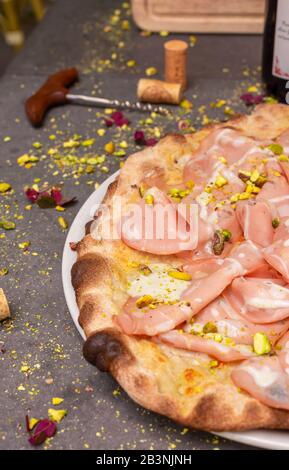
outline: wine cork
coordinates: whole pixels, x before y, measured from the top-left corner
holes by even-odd
[[[138,83],[137,90],[137,96],[140,101],[152,103],[156,103],[179,104],[182,97],[182,88],[181,84],[175,83],[167,83],[163,81],[152,79],[140,79]]]
[[[3,289],[0,288],[0,321],[5,320],[5,319],[10,317],[10,311],[7,299],[4,293]]]
[[[179,40],[171,40],[164,43],[165,55],[165,82],[180,83],[185,91],[187,84],[187,55],[188,45],[185,41]]]

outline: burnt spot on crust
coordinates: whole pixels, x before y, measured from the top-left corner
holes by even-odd
[[[83,354],[85,359],[91,364],[97,367],[101,371],[106,372],[110,370],[114,361],[119,358],[125,355],[129,357],[128,352],[119,337],[115,333],[107,331],[102,331],[93,334],[88,338],[84,344],[83,349]]]
[[[219,401],[219,397],[213,393],[206,395],[202,396],[196,406],[194,413],[194,427],[207,430],[218,429],[219,431],[225,429],[231,421],[232,409],[224,403]],[[220,426],[218,425],[220,416],[222,416],[222,422]]]
[[[81,258],[73,265],[71,273],[72,283],[73,287],[76,291],[83,285],[88,285],[96,282],[97,278],[98,279],[104,278],[104,274],[108,272],[108,268],[107,264],[104,259],[101,255],[94,254],[90,254]]]

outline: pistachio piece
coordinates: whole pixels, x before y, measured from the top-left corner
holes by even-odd
[[[219,174],[216,179],[215,182],[215,186],[219,189],[226,185],[228,182],[228,181],[223,175]]]
[[[222,229],[222,233],[224,237],[224,241],[229,241],[231,239],[232,235],[232,234],[229,230],[225,229]]]
[[[268,144],[267,148],[272,151],[275,155],[279,155],[283,154],[283,147],[281,145],[274,143],[269,145]]]
[[[190,281],[192,278],[192,276],[188,273],[182,271],[176,270],[169,270],[168,273],[169,276],[175,279],[187,281]]]
[[[221,252],[222,254],[224,248],[225,238],[222,230],[216,230],[213,237],[212,246],[213,251],[215,255],[221,255]]]
[[[153,302],[153,297],[150,295],[142,295],[144,296],[139,297],[136,302],[136,306],[139,308],[143,308],[143,307],[147,306]]]
[[[271,345],[269,339],[267,335],[263,333],[255,333],[253,339],[253,346],[254,352],[258,355],[262,355],[269,354],[271,350]]]
[[[3,228],[5,230],[11,230],[15,229],[16,225],[15,223],[11,221],[5,220],[1,219],[3,220],[0,220],[0,228]]]
[[[151,205],[153,205],[154,201],[154,196],[152,194],[148,194],[145,196],[145,200],[146,204]]]
[[[152,270],[146,265],[140,265],[139,268],[140,272],[144,275],[147,276],[151,274],[152,272]]]
[[[219,343],[221,343],[223,339],[222,335],[218,333],[217,333],[215,334],[214,335],[214,339],[213,337],[214,341],[215,341]]]
[[[209,363],[209,367],[211,368],[215,368],[219,366],[219,361],[217,360],[211,360]]]
[[[250,172],[241,170],[238,173],[238,177],[245,183],[250,180]]]
[[[279,218],[274,218],[272,221],[272,227],[275,229],[279,226],[280,222]]]
[[[203,328],[203,332],[204,334],[211,333],[216,333],[218,332],[217,327],[214,322],[210,321],[206,323]]]

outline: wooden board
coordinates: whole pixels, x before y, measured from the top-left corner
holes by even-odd
[[[172,32],[211,33],[263,33],[264,18],[265,0],[132,0],[132,9],[133,17],[137,25],[142,29],[152,31],[157,31],[166,30]]]

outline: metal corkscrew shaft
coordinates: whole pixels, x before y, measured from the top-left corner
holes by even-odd
[[[144,112],[155,112],[159,114],[166,115],[170,114],[170,110],[162,106],[154,105],[147,103],[146,104],[138,102],[131,102],[127,100],[113,100],[97,97],[87,96],[83,95],[67,94],[66,97],[68,101],[80,104],[88,104],[96,106],[118,108],[134,110]]]

